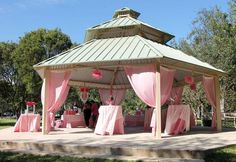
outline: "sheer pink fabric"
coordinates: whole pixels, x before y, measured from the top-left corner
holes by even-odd
[[[167,100],[170,96],[173,84],[175,74],[175,70],[169,69],[162,67],[160,69],[161,85],[161,105],[163,105]],[[156,115],[154,110],[153,113],[150,126],[154,129],[151,129],[154,131],[156,128],[156,119],[155,117]],[[161,114],[162,120],[161,118],[162,126],[162,130],[164,129],[165,125],[166,118],[166,114],[165,111],[162,111]]]
[[[55,114],[60,108],[65,101],[67,97],[69,90],[69,88],[68,83],[71,75],[71,71],[66,71],[68,72],[62,71],[48,71],[49,75],[47,88],[48,86],[47,94],[48,92],[48,97],[46,102],[48,103],[48,107],[46,107],[46,108],[48,112],[47,119],[47,123],[46,130],[48,131],[55,126],[54,125]],[[43,102],[44,98],[44,93],[45,83],[43,83],[43,85],[41,95],[41,99]]]
[[[161,84],[161,105],[163,105],[167,100],[170,96],[171,92],[174,79],[175,74],[175,70],[169,69],[162,67],[160,68]]]
[[[215,87],[214,78],[212,77],[203,77],[203,81],[202,81],[205,93],[208,101],[211,105],[213,108],[212,126],[212,128],[216,128],[216,96]]]
[[[124,89],[120,89],[122,90],[112,90],[113,102],[114,105],[120,105],[125,96],[126,92],[126,90]],[[110,97],[111,93],[110,95],[111,91],[108,89],[99,89],[99,92],[100,98],[103,104],[108,105],[108,104]]]
[[[171,104],[176,105],[180,104],[181,102],[183,90],[183,87],[174,87],[176,88],[172,88],[171,92],[170,97]]]
[[[156,66],[154,65],[147,65],[143,66],[137,66],[125,67],[125,71],[128,78],[136,94],[143,102],[152,107],[155,107],[156,101]],[[160,67],[161,91],[161,105],[163,105],[169,97],[171,92],[175,73],[175,70],[168,69],[163,67]],[[154,121],[155,121],[155,115],[153,112],[152,119]],[[150,122],[154,124],[150,126],[154,128],[156,122]]]
[[[95,134],[103,135],[107,135],[107,134],[111,135],[116,134],[124,134],[124,125],[123,123],[124,121],[122,113],[122,107],[120,106],[113,105],[109,105],[107,106],[100,106],[99,111],[99,118],[98,116],[97,124],[94,131]]]
[[[156,92],[155,94],[156,88],[156,66],[154,65],[146,65],[144,66],[135,66],[125,67],[125,71],[130,83],[136,94],[143,102],[151,107],[155,107],[156,103]]]
[[[165,133],[168,134],[174,134],[174,135],[178,134],[183,133],[184,130],[189,131],[190,129],[190,113],[191,109],[190,109],[189,105],[169,105],[167,112],[167,117],[166,122]]]

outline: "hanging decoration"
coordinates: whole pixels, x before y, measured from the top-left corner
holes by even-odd
[[[88,99],[89,95],[89,89],[85,87],[81,87],[80,90],[80,97],[81,101],[85,104]]]
[[[194,82],[194,78],[191,76],[186,76],[185,75],[184,80],[187,84],[189,84],[191,90],[196,91],[196,84]]]
[[[93,77],[98,80],[102,78],[102,72],[100,70],[96,69],[92,71],[92,77]]]
[[[194,83],[194,78],[191,76],[185,76],[184,79],[185,82],[190,85]]]

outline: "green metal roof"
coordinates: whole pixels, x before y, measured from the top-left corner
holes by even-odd
[[[133,10],[126,7],[116,11],[114,17],[113,15],[113,19],[92,27],[87,30],[85,40],[86,41],[93,39],[99,39],[116,37],[125,36],[142,35],[147,38],[152,40],[163,44],[167,42],[174,37],[174,36],[168,33],[154,27],[137,19],[139,15],[139,13]]]
[[[65,52],[48,59],[35,65],[34,67],[44,67],[46,66],[57,67],[74,64],[75,65],[88,65],[92,64],[94,65],[98,65],[106,63],[112,65],[116,62],[121,64],[132,59],[132,63],[144,63],[148,60],[153,60],[167,58],[171,59],[171,60],[183,62],[195,65],[217,71],[222,72],[221,70],[215,68],[209,64],[201,61],[192,56],[186,54],[181,51],[162,44],[151,41],[140,36],[136,35],[137,36],[125,37],[113,38],[92,40]]]
[[[107,21],[103,23],[92,27],[87,30],[91,30],[98,29],[107,28],[111,28],[123,26],[138,25],[145,25],[156,30],[159,30],[160,32],[160,29],[158,29],[150,25],[140,21],[140,20],[135,19],[129,16],[124,16],[126,17],[121,17],[115,18],[111,20]]]

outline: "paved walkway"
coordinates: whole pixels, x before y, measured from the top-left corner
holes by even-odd
[[[88,148],[97,147],[105,149],[109,147],[110,151],[112,147],[113,148],[125,149],[126,155],[130,148],[138,150],[142,150],[147,149],[148,151],[153,150],[159,151],[164,150],[161,155],[166,158],[169,152],[165,150],[173,151],[174,150],[179,152],[184,151],[190,151],[188,152],[198,151],[202,152],[211,149],[213,149],[230,145],[236,145],[236,129],[224,129],[223,132],[218,133],[204,128],[196,128],[189,132],[182,135],[176,136],[168,136],[162,135],[163,138],[161,140],[155,139],[151,133],[142,131],[142,128],[136,127],[126,128],[124,135],[102,136],[94,134],[92,129],[84,128],[71,128],[57,129],[56,131],[52,131],[49,135],[44,135],[40,132],[34,133],[28,132],[22,133],[14,133],[13,128],[9,128],[0,130],[0,142],[10,143],[14,142],[19,143],[30,143],[58,145],[66,147],[90,147]],[[146,151],[145,155],[148,153]],[[184,156],[182,155],[178,155],[178,156]]]

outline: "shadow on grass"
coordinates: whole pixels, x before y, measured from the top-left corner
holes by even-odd
[[[5,162],[129,162],[127,161],[115,160],[97,159],[92,159],[80,158],[65,156],[53,156],[47,155],[43,156],[30,154],[17,153],[7,152],[0,152],[0,161]]]
[[[236,146],[232,146],[224,148],[211,151],[207,153],[206,152],[206,157],[204,158],[205,162],[236,162]]]

